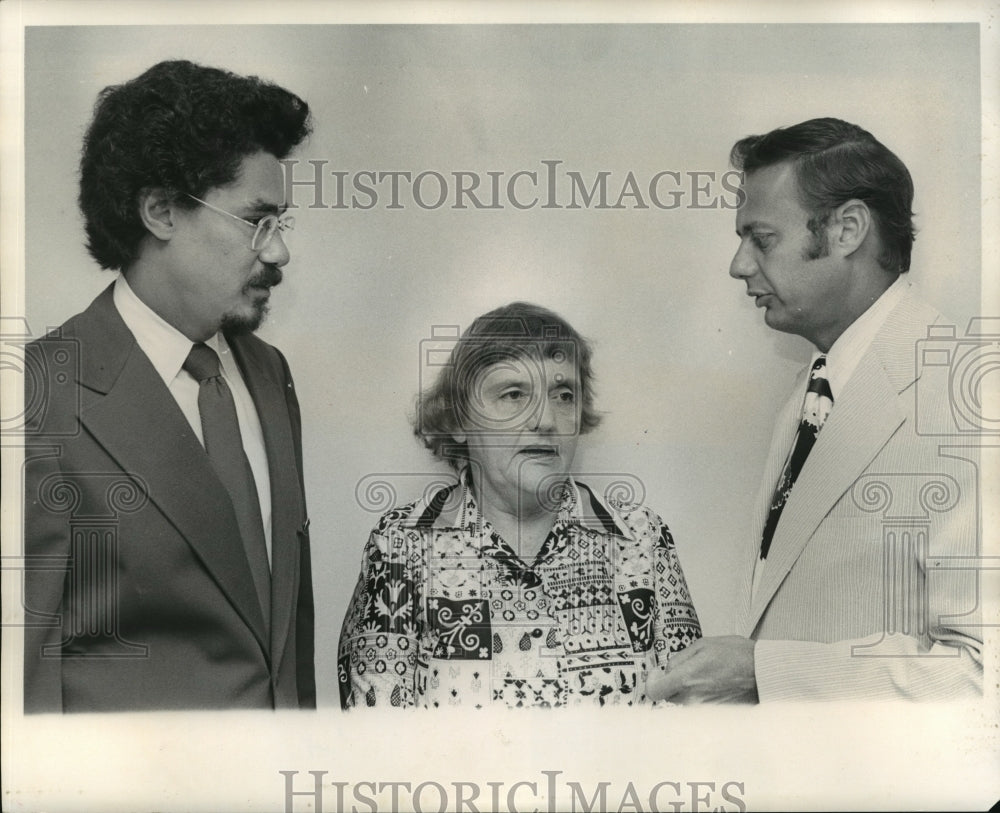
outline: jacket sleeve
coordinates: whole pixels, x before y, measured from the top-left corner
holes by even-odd
[[[932,510],[925,543],[918,538],[908,545],[904,525],[897,530],[897,539],[883,538],[884,556],[883,594],[884,622],[880,631],[861,637],[850,637],[829,642],[776,640],[757,640],[755,647],[755,672],[760,700],[835,700],[852,699],[959,700],[981,698],[983,673],[982,656],[982,590],[976,565],[978,554],[977,493],[975,472],[970,466],[967,478],[957,478],[953,485],[956,504],[939,503],[940,514]],[[948,482],[937,476],[928,476],[928,481]]]
[[[61,477],[60,459],[64,443],[78,428],[72,397],[57,398],[46,371],[52,369],[46,358],[49,351],[43,341],[26,346],[25,369],[25,405],[36,405],[24,428],[23,507],[24,596],[24,709],[26,713],[63,711],[61,653],[63,601],[70,564],[71,530],[65,503],[73,501],[72,486]],[[73,395],[76,386],[73,380],[71,389],[63,388],[62,395]]]

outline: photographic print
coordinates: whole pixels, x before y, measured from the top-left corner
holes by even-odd
[[[503,4],[3,3],[2,8],[3,649],[4,808],[12,810],[480,811],[989,809],[998,802],[997,681],[998,273],[996,243],[997,42],[994,4],[880,4],[842,16],[801,4]]]

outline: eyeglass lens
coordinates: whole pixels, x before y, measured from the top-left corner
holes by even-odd
[[[251,249],[255,251],[262,250],[269,244],[275,233],[279,231],[286,232],[290,230],[294,227],[294,219],[290,217],[280,220],[276,215],[270,215],[261,219],[258,223],[251,245]]]

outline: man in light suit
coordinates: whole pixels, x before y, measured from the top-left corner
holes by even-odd
[[[980,595],[973,561],[978,553],[978,484],[974,441],[947,445],[940,427],[954,426],[946,366],[925,366],[920,343],[942,333],[942,316],[913,296],[905,279],[913,242],[911,177],[902,162],[863,128],[835,119],[818,119],[740,140],[731,151],[733,166],[744,171],[743,199],[735,224],[740,243],[729,272],[745,284],[769,327],[803,336],[815,346],[814,362],[800,377],[778,420],[747,538],[736,635],[702,639],[672,658],[665,671],[652,675],[651,696],[682,702],[975,697],[982,691]]]
[[[122,273],[88,308],[26,350],[25,588],[25,710],[30,712],[314,707],[313,606],[298,404],[287,364],[279,351],[254,336],[289,257],[284,179],[279,162],[310,132],[309,108],[300,98],[276,85],[183,61],[159,62],[134,80],[102,90],[83,146],[79,197],[91,254],[102,267]]]

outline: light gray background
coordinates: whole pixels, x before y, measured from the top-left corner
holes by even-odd
[[[315,112],[315,133],[297,156],[330,162],[325,169],[423,172],[543,170],[541,160],[554,159],[588,179],[607,169],[613,200],[630,169],[642,184],[660,170],[726,172],[729,148],[737,138],[817,116],[839,116],[868,128],[907,163],[915,180],[918,235],[910,278],[961,329],[980,309],[979,33],[976,25],[649,25],[566,26],[243,26],[107,28],[28,28],[26,42],[26,316],[36,334],[81,310],[114,277],[88,259],[76,203],[78,150],[98,90],[131,78],[163,58],[183,58],[271,79],[303,96]],[[604,425],[581,444],[578,471],[631,473],[644,484],[647,501],[670,525],[706,634],[729,632],[738,548],[778,407],[811,348],[804,340],[771,332],[727,267],[736,245],[731,209],[503,211],[387,209],[382,204],[370,211],[299,208],[285,281],[272,298],[272,315],[260,335],[284,350],[295,375],[303,412],[307,493],[312,523],[319,702],[336,704],[335,645],[374,512],[355,498],[358,482],[383,473],[402,503],[421,493],[420,473],[441,471],[412,437],[407,418],[421,381],[420,349],[436,324],[466,327],[477,314],[517,298],[556,309],[595,343],[598,406],[607,413]],[[305,207],[313,198],[307,189],[295,199]]]

